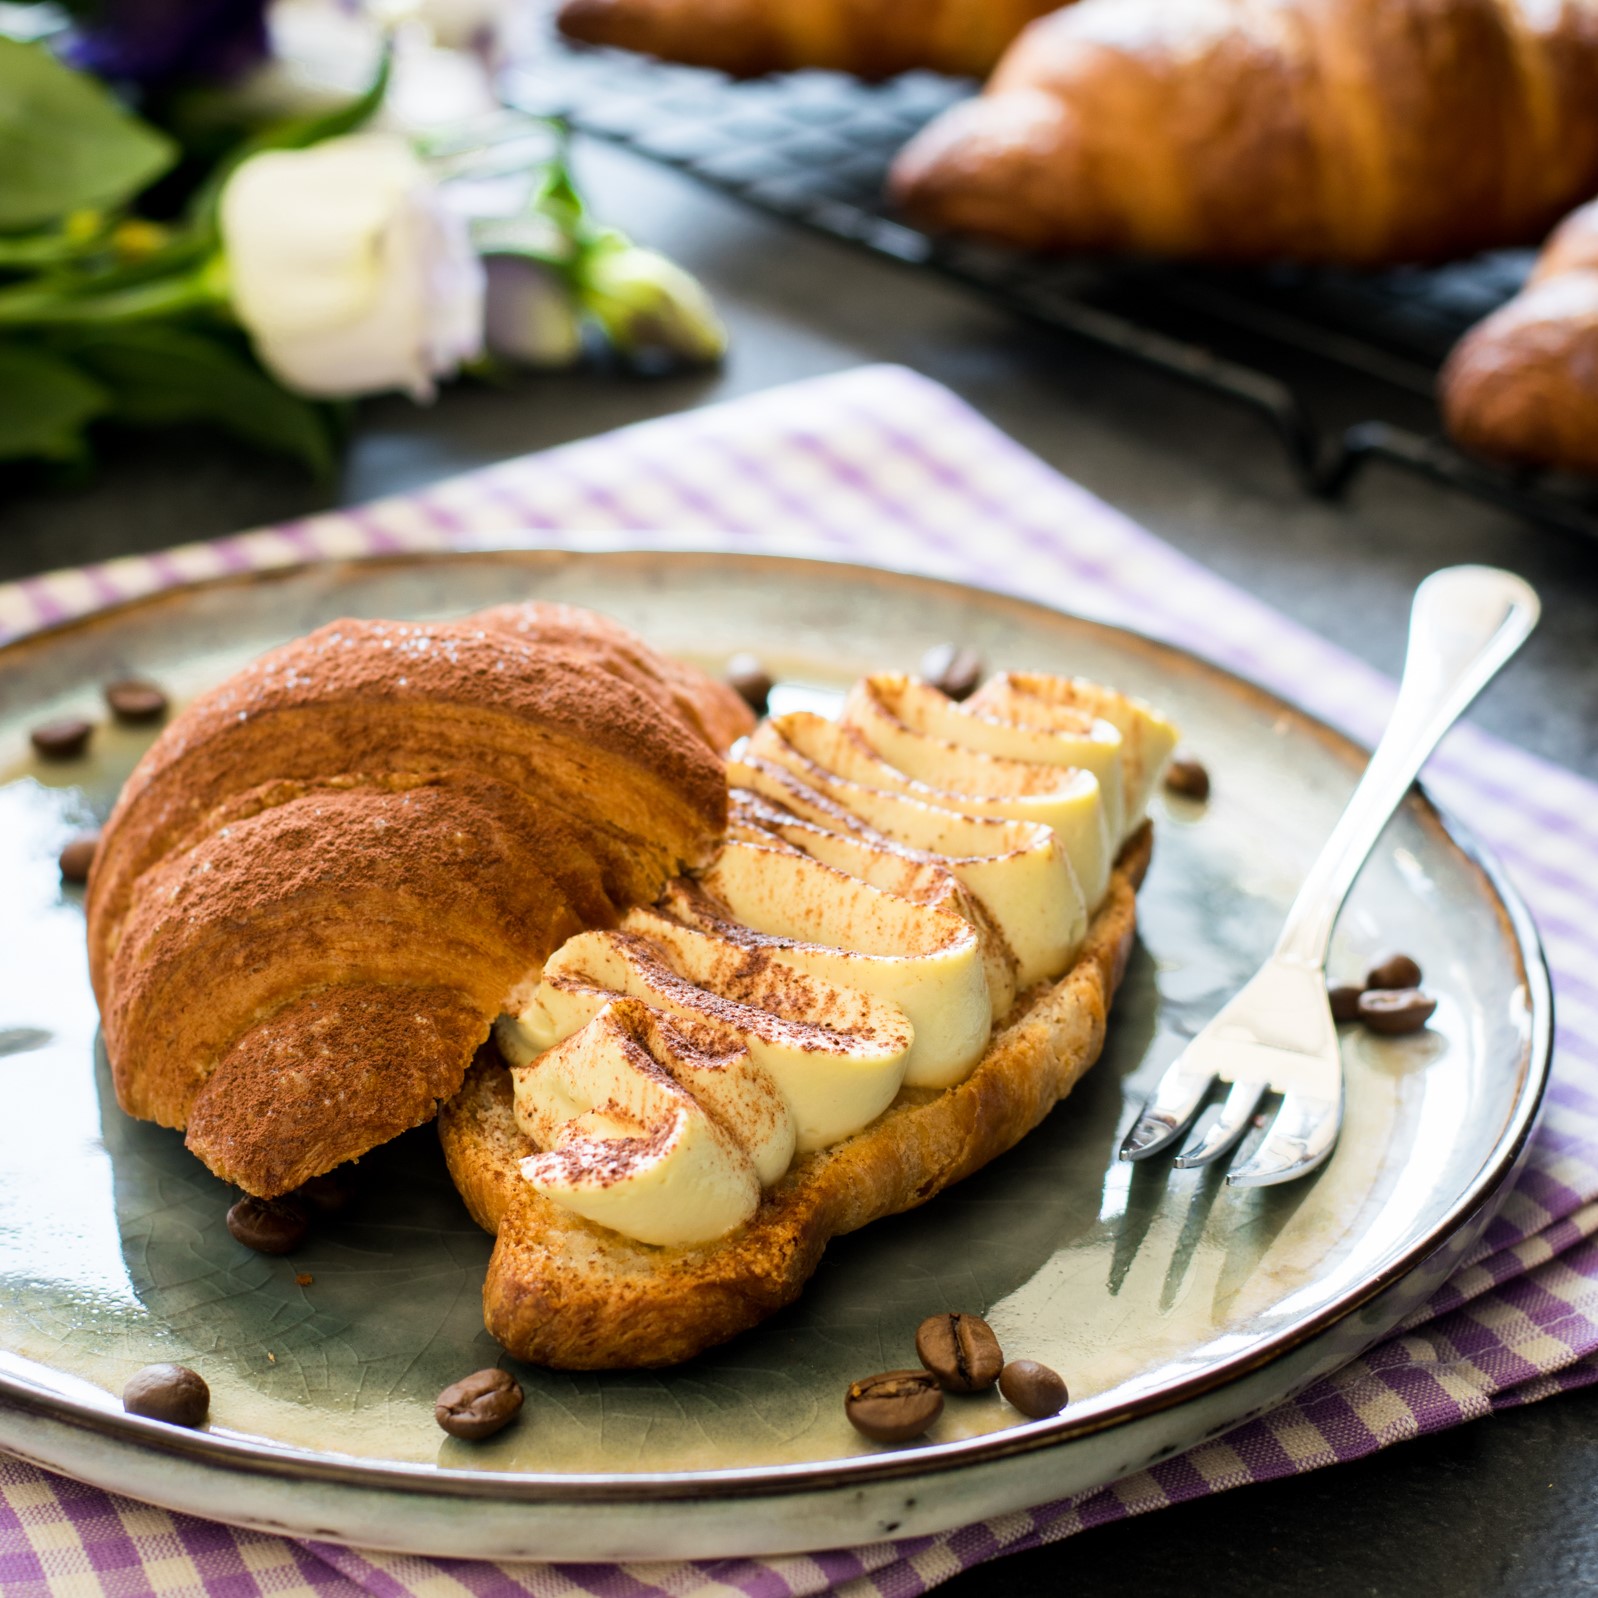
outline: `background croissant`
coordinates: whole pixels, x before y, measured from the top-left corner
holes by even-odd
[[[561,32],[578,41],[616,46],[745,76],[810,67],[835,69],[874,79],[915,68],[984,77],[1027,22],[1054,9],[1061,0],[566,0],[558,15]]]
[[[1524,291],[1469,332],[1450,356],[1440,377],[1440,397],[1449,433],[1465,448],[1516,464],[1556,467],[1598,474],[1598,201],[1572,214],[1549,240]]]
[[[1598,190],[1598,0],[1084,0],[1031,26],[1006,55],[983,96],[955,107],[924,130],[900,156],[891,179],[894,197],[915,220],[935,228],[969,231],[1020,246],[1068,251],[1130,251],[1238,262],[1284,259],[1361,264],[1439,260],[1539,237],[1560,216]]]
[[[187,1130],[188,1145],[218,1174],[261,1196],[276,1196],[429,1118],[459,1084],[497,1014],[545,957],[575,931],[611,923],[625,905],[652,901],[667,878],[713,854],[726,824],[725,774],[716,747],[753,725],[747,709],[722,685],[658,656],[613,623],[559,606],[509,606],[445,625],[341,620],[267,655],[177,716],[137,767],[104,830],[88,890],[90,962],[118,1099],[131,1114]]]

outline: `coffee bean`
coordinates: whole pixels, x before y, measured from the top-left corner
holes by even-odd
[[[757,657],[750,653],[737,653],[728,660],[725,672],[725,680],[745,701],[757,715],[764,715],[768,708],[769,698],[774,682]]]
[[[309,1220],[301,1208],[279,1201],[268,1201],[246,1194],[227,1211],[227,1228],[237,1241],[263,1254],[286,1255],[302,1244],[309,1232]]]
[[[445,1388],[435,1401],[435,1417],[439,1426],[451,1436],[469,1440],[485,1438],[499,1431],[513,1420],[523,1405],[524,1395],[521,1386],[505,1371],[495,1368],[479,1371]]]
[[[874,1441],[890,1443],[909,1441],[923,1434],[943,1411],[943,1396],[936,1377],[925,1369],[888,1371],[850,1384],[845,1400],[846,1416],[857,1431]]]
[[[1423,979],[1422,968],[1410,957],[1401,953],[1392,955],[1371,968],[1366,977],[1366,987],[1373,989],[1411,989],[1419,987]]]
[[[1328,997],[1333,1018],[1338,1022],[1346,1022],[1358,1020],[1360,1000],[1366,989],[1356,985],[1336,985],[1328,988]]]
[[[1437,1007],[1437,1000],[1417,989],[1384,989],[1367,991],[1359,1002],[1359,1018],[1370,1031],[1385,1035],[1399,1035],[1411,1033],[1423,1028]]]
[[[78,835],[71,839],[62,850],[59,857],[60,874],[65,882],[80,884],[86,883],[99,841],[99,833],[87,832]]]
[[[173,1364],[154,1364],[139,1370],[128,1381],[122,1394],[125,1412],[186,1427],[198,1427],[207,1417],[210,1399],[208,1385],[198,1373],[184,1366]]]
[[[970,697],[981,683],[985,670],[983,658],[971,649],[951,643],[931,647],[922,657],[918,675],[953,700],[962,701]]]
[[[985,1321],[973,1315],[953,1312],[929,1317],[920,1324],[915,1341],[917,1355],[946,1392],[974,1392],[987,1389],[996,1381],[1004,1364],[1003,1356],[996,1336]]]
[[[1164,788],[1171,794],[1201,802],[1207,800],[1210,794],[1211,786],[1209,775],[1202,763],[1192,758],[1179,758],[1172,761],[1167,768],[1164,777]]]
[[[347,1166],[310,1178],[295,1189],[284,1195],[276,1202],[298,1209],[309,1218],[320,1216],[332,1217],[342,1213],[353,1203],[356,1193],[354,1179]]]
[[[998,1380],[1001,1394],[1011,1405],[1030,1418],[1040,1419],[1058,1414],[1068,1402],[1068,1391],[1065,1381],[1050,1367],[1029,1359],[1018,1359],[1006,1364]]]
[[[77,758],[84,753],[93,730],[93,723],[80,718],[63,718],[37,726],[31,731],[30,738],[35,751],[43,758],[51,760],[65,760]]]
[[[166,713],[169,703],[167,695],[154,683],[137,679],[126,679],[106,685],[103,691],[108,707],[118,720],[137,723],[153,721]]]

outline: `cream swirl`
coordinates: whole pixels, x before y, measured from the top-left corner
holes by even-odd
[[[1153,788],[1175,748],[1179,732],[1171,722],[1146,702],[1084,679],[1033,673],[1002,673],[992,678],[966,703],[973,714],[1053,732],[1063,724],[1079,726],[1082,717],[1095,717],[1115,727],[1122,737],[1121,759],[1124,806],[1123,835],[1129,835],[1144,820]]]
[[[883,674],[856,683],[837,722],[799,712],[764,721],[729,764],[732,821],[723,851],[700,873],[671,882],[656,909],[630,911],[617,931],[579,934],[554,954],[524,1011],[501,1020],[497,1036],[515,1071],[518,1119],[540,1149],[523,1170],[554,1201],[645,1241],[705,1242],[741,1223],[799,1153],[822,1149],[867,1127],[905,1088],[936,1092],[966,1078],[1019,994],[1068,970],[1107,885],[1116,849],[1141,818],[1176,731],[1146,705],[1091,683],[1023,673],[996,677],[963,706],[914,678]],[[726,1153],[728,1137],[755,1176],[754,1198],[742,1165]],[[657,1016],[652,1032],[634,1011]],[[697,1121],[678,1095],[700,1105]]]
[[[950,911],[971,924],[979,939],[993,1014],[1006,1015],[1016,995],[1014,966],[983,902],[972,895],[945,858],[912,848],[873,831],[861,821],[836,807],[821,807],[841,831],[804,819],[802,793],[791,784],[787,795],[796,802],[793,810],[764,798],[751,783],[733,789],[730,799],[729,837],[769,847],[780,846],[813,857],[877,887],[918,903]],[[728,770],[735,782],[753,774],[753,768],[736,761]],[[781,773],[775,785],[784,786]]]
[[[774,1180],[786,1169],[793,1151],[793,1125],[780,1095],[742,1047],[713,1051],[698,1047],[656,1011],[636,1000],[616,998],[588,1025],[529,1062],[514,1067],[516,1119],[541,1152],[522,1160],[521,1173],[540,1193],[592,1220],[648,1243],[680,1246],[722,1235],[748,1219],[758,1205],[762,1183]]]
[[[1086,931],[1089,903],[1097,904],[1108,884],[1112,855],[1098,785],[1092,774],[1030,768],[970,753],[948,760],[942,788],[915,781],[883,762],[854,732],[814,716],[798,713],[764,724],[749,741],[745,757],[731,765],[732,779],[823,827],[840,827],[912,848],[943,864],[985,908],[1011,971],[1009,988],[1026,987],[1064,968]]]
[[[985,1048],[994,1017],[978,933],[963,916],[874,886],[807,853],[731,840],[694,883],[679,879],[669,884],[661,905],[671,915],[753,958],[774,958],[795,969],[896,1005],[910,1022],[914,1036],[903,1079],[910,1086],[942,1088],[964,1079]]]
[[[1059,767],[1090,774],[1098,781],[1110,838],[1118,845],[1125,834],[1122,759],[1124,739],[1111,721],[1061,705],[1051,725],[1045,727],[1003,717],[980,706],[957,703],[917,678],[884,674],[860,680],[849,693],[840,722],[846,728],[856,730],[884,761],[897,767],[909,777],[934,783],[970,769],[970,755],[983,755],[1044,771]]]
[[[761,957],[654,910],[634,910],[618,931],[585,933],[571,939],[547,962],[542,981],[520,1016],[502,1018],[495,1036],[512,1064],[529,1059],[581,1029],[620,993],[644,1000],[708,1048],[742,1046],[771,1079],[789,1107],[800,1151],[822,1148],[860,1129],[891,1103],[902,1083],[915,1034],[902,1010],[868,994],[812,976],[781,959]]]

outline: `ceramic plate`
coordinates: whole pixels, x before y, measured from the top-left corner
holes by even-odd
[[[1495,869],[1417,792],[1387,833],[1341,919],[1333,970],[1357,974],[1380,951],[1414,952],[1441,1000],[1431,1028],[1407,1040],[1347,1033],[1348,1116],[1338,1153],[1316,1178],[1281,1189],[1229,1192],[1218,1173],[1116,1163],[1118,1140],[1162,1067],[1263,957],[1298,882],[1361,770],[1362,752],[1285,703],[1177,650],[1041,607],[931,580],[771,556],[590,550],[381,559],[215,582],[134,603],[0,651],[0,1441],[38,1462],[169,1507],[322,1537],[441,1554],[568,1559],[773,1553],[932,1531],[1102,1484],[1234,1424],[1343,1362],[1395,1324],[1478,1238],[1526,1143],[1547,1070],[1550,998],[1531,923]],[[1087,674],[1149,697],[1173,714],[1215,778],[1209,805],[1157,799],[1155,863],[1140,901],[1140,939],[1098,1068],[1023,1145],[924,1208],[836,1242],[800,1303],[723,1348],[670,1372],[570,1375],[517,1368],[529,1400],[518,1425],[476,1447],[443,1437],[431,1416],[441,1386],[502,1356],[481,1327],[479,1294],[490,1247],[455,1197],[429,1127],[368,1156],[359,1209],[289,1260],[251,1254],[224,1229],[230,1192],[182,1149],[181,1135],[127,1119],[114,1104],[86,976],[80,894],[60,884],[54,857],[69,833],[103,814],[150,735],[102,725],[86,762],[40,766],[28,758],[27,728],[53,714],[99,714],[98,685],[133,671],[191,695],[265,648],[340,615],[439,617],[535,594],[604,608],[667,649],[711,664],[753,647],[784,680],[778,704],[821,703],[861,671],[912,666],[932,642],[969,641],[995,665]],[[1054,1421],[1025,1424],[993,1394],[957,1401],[919,1446],[879,1450],[849,1430],[840,1399],[851,1378],[913,1361],[913,1329],[926,1314],[953,1307],[986,1313],[1010,1355],[1039,1358],[1068,1376],[1074,1403]],[[124,1416],[117,1396],[131,1371],[156,1359],[198,1367],[214,1393],[210,1428],[193,1434]]]

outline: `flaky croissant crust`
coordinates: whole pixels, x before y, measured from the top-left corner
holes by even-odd
[[[131,1114],[188,1130],[188,1145],[220,1175],[263,1197],[279,1194],[426,1119],[455,1090],[500,1008],[552,950],[578,929],[609,924],[626,905],[652,900],[666,878],[711,856],[725,828],[725,777],[716,745],[753,722],[729,689],[663,659],[613,623],[562,607],[529,604],[438,625],[340,620],[265,656],[179,714],[137,766],[104,830],[87,893],[90,962],[118,1099]]]

